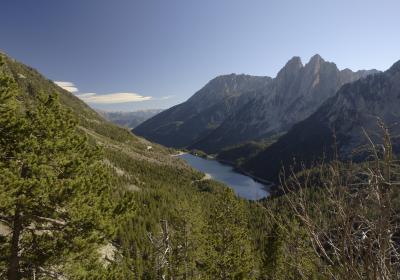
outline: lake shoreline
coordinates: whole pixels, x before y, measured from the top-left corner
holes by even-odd
[[[215,156],[208,155],[204,156],[205,155],[200,155],[192,151],[186,152],[180,151],[176,154],[171,155],[174,157],[179,157],[186,154],[190,154],[194,156],[208,160],[213,160],[225,165],[232,167],[233,170],[238,173],[242,174],[251,178],[255,181],[264,185],[264,190],[268,192],[271,196],[272,193],[271,193],[275,184],[274,183],[261,178],[254,175],[246,171],[233,163],[233,162],[226,160],[219,159]]]
[[[181,152],[173,156],[178,156],[184,160],[193,168],[203,173],[210,175],[212,179],[219,181],[234,189],[238,196],[250,200],[258,200],[270,196],[270,182],[259,180],[242,171],[239,172],[234,166],[218,160],[213,157],[204,157],[188,153]]]
[[[237,166],[232,162],[229,161],[216,158],[212,158],[215,160],[223,164],[230,166],[237,172],[252,178],[253,179],[258,182],[264,184],[268,186],[270,186],[274,185],[274,183],[261,178],[253,175],[252,174]]]

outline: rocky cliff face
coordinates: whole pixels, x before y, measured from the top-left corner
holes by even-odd
[[[310,164],[324,156],[326,161],[333,157],[333,144],[337,147],[338,154],[341,159],[346,160],[351,158],[356,160],[365,159],[367,152],[361,148],[368,144],[366,133],[376,145],[382,142],[382,131],[378,125],[378,120],[382,121],[388,126],[393,137],[393,148],[399,152],[400,142],[398,137],[400,129],[397,124],[400,120],[400,60],[386,72],[374,74],[343,86],[336,95],[329,99],[313,114],[308,118],[294,126],[286,135],[282,136],[279,140],[257,156],[244,164],[244,168],[265,179],[276,180],[280,169],[292,165],[295,169],[300,167],[300,163]],[[337,135],[334,141],[333,134]]]
[[[193,147],[204,150],[208,152],[216,152],[224,147],[240,143],[245,141],[266,138],[282,133],[288,130],[296,123],[303,120],[315,112],[318,107],[326,100],[335,94],[338,89],[343,85],[358,79],[376,71],[363,71],[353,72],[348,69],[340,71],[334,63],[324,61],[319,55],[314,55],[306,65],[303,65],[299,57],[292,58],[278,74],[276,78],[265,88],[260,91],[236,114],[231,116],[208,136],[194,144]]]
[[[167,146],[178,147],[187,147],[203,137],[219,126],[229,116],[237,112],[240,107],[253,97],[252,93],[265,87],[272,79],[268,77],[260,77],[245,75],[238,75],[233,74],[218,77],[212,80],[187,101],[162,112],[134,129],[135,134],[143,136],[148,139]]]
[[[168,146],[179,147],[186,147],[203,150],[209,153],[215,153],[226,147],[241,143],[246,141],[267,138],[287,131],[296,123],[303,120],[312,114],[325,100],[334,95],[339,88],[346,83],[354,81],[376,71],[365,71],[353,72],[348,69],[340,71],[334,63],[324,61],[319,55],[315,55],[305,66],[299,57],[293,57],[279,72],[276,78],[247,76],[248,75],[231,75],[218,77],[210,82],[186,102],[167,110],[137,127],[134,132],[151,140]]]

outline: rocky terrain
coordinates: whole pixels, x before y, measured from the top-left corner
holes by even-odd
[[[335,64],[322,59],[319,55],[314,55],[307,64],[303,65],[299,57],[293,57],[279,72],[276,78],[247,76],[248,75],[231,75],[218,77],[210,82],[186,102],[171,108],[145,122],[134,130],[135,133],[155,142],[168,146],[202,150],[208,153],[216,153],[227,147],[253,140],[259,140],[275,136],[287,131],[296,123],[303,120],[312,114],[324,101],[333,96],[342,85],[356,80],[369,74],[378,72],[374,70],[354,72],[348,69],[339,70]]]
[[[258,176],[271,180],[277,180],[279,172],[283,166],[287,167],[292,166],[296,169],[300,168],[302,163],[308,165],[312,164],[314,160],[324,159],[329,160],[337,155],[341,160],[365,160],[366,150],[371,148],[371,141],[379,152],[382,148],[383,131],[379,126],[380,122],[387,126],[391,135],[394,151],[399,151],[399,138],[400,128],[397,124],[400,120],[400,60],[384,73],[376,73],[343,86],[336,95],[329,99],[313,114],[308,118],[297,124],[276,142],[252,159],[246,162],[243,167]]]
[[[325,100],[334,95],[339,88],[346,83],[354,81],[376,71],[362,71],[354,72],[348,69],[343,70],[339,70],[335,64],[324,60],[318,55],[314,55],[307,64],[303,65],[299,57],[295,57],[290,60],[267,87],[256,93],[254,97],[246,104],[245,104],[238,113],[230,116],[216,129],[206,137],[200,140],[192,146],[196,148],[207,152],[214,153],[225,147],[251,140],[258,140],[272,137],[283,133],[287,131],[296,123],[303,120],[312,114]]]
[[[227,117],[238,112],[253,96],[249,91],[254,93],[259,90],[266,87],[272,79],[268,77],[258,77],[246,75],[238,75],[232,74],[215,78],[184,103],[175,106],[163,112],[148,120],[134,129],[133,132],[138,135],[143,136],[149,140],[171,147],[187,147],[208,135],[225,121]]]

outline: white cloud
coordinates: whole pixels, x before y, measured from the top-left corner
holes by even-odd
[[[75,95],[87,103],[98,104],[114,104],[119,103],[138,102],[145,101],[153,99],[152,97],[148,96],[143,96],[139,94],[135,93],[131,93],[127,92],[129,93],[116,93],[104,94],[100,95],[95,93],[84,93],[77,95]]]
[[[76,96],[82,99],[85,98],[92,96],[94,96],[97,94],[95,93],[83,93],[81,94],[76,94]]]
[[[76,87],[74,83],[70,82],[62,81],[54,81],[54,83],[65,90],[70,91],[68,92],[74,93],[78,92],[78,88]]]
[[[113,93],[104,94],[90,93],[78,93],[79,90],[73,82],[61,81],[55,81],[54,83],[65,90],[75,94],[79,98],[87,103],[94,104],[113,104],[134,102],[138,102],[150,100],[164,100],[170,98],[174,96],[169,96],[158,98],[154,98],[150,96],[143,96],[139,94],[131,92]]]

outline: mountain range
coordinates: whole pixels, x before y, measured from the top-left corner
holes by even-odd
[[[315,113],[306,119],[298,123],[277,141],[244,163],[242,168],[261,178],[277,181],[279,172],[283,166],[291,166],[296,170],[305,166],[309,166],[324,156],[324,160],[329,160],[337,156],[341,160],[365,160],[372,143],[378,151],[381,150],[385,128],[381,129],[383,123],[390,135],[394,152],[400,152],[400,128],[398,124],[400,120],[400,60],[388,70],[382,73],[376,73],[343,86],[335,95],[322,104]]]
[[[348,69],[339,70],[335,64],[324,60],[318,55],[314,55],[304,66],[299,57],[292,58],[279,72],[275,78],[233,75],[217,77],[186,102],[163,112],[163,115],[158,115],[140,125],[135,132],[158,143],[170,146],[201,150],[207,153],[216,153],[219,160],[230,162],[239,169],[260,179],[278,182],[282,167],[291,168],[295,171],[312,165],[323,159],[328,161],[334,158],[356,161],[365,160],[371,143],[375,143],[375,147],[381,147],[383,136],[382,124],[387,128],[391,136],[394,152],[400,152],[400,129],[397,124],[400,120],[400,62],[395,63],[388,71],[364,70],[354,72]],[[174,133],[179,136],[174,138],[167,128],[174,122]],[[180,137],[181,133],[186,134],[183,142]],[[192,120],[202,120],[197,123]]]
[[[252,140],[260,140],[273,137],[284,133],[290,129],[294,124],[305,119],[315,112],[321,104],[336,93],[339,88],[345,84],[377,72],[376,70],[363,70],[355,72],[348,69],[341,70],[333,63],[326,61],[316,54],[304,65],[299,57],[293,57],[279,72],[275,78],[232,74],[215,78],[200,90],[187,101],[169,109],[144,122],[133,130],[135,134],[141,135],[149,140],[168,146],[179,148],[199,149],[208,153],[217,153],[225,148]]]
[[[142,110],[129,112],[109,111],[105,111],[99,110],[97,111],[106,119],[120,126],[125,128],[132,129],[136,127],[148,119],[158,114],[164,110],[161,109],[150,109],[146,110]]]

